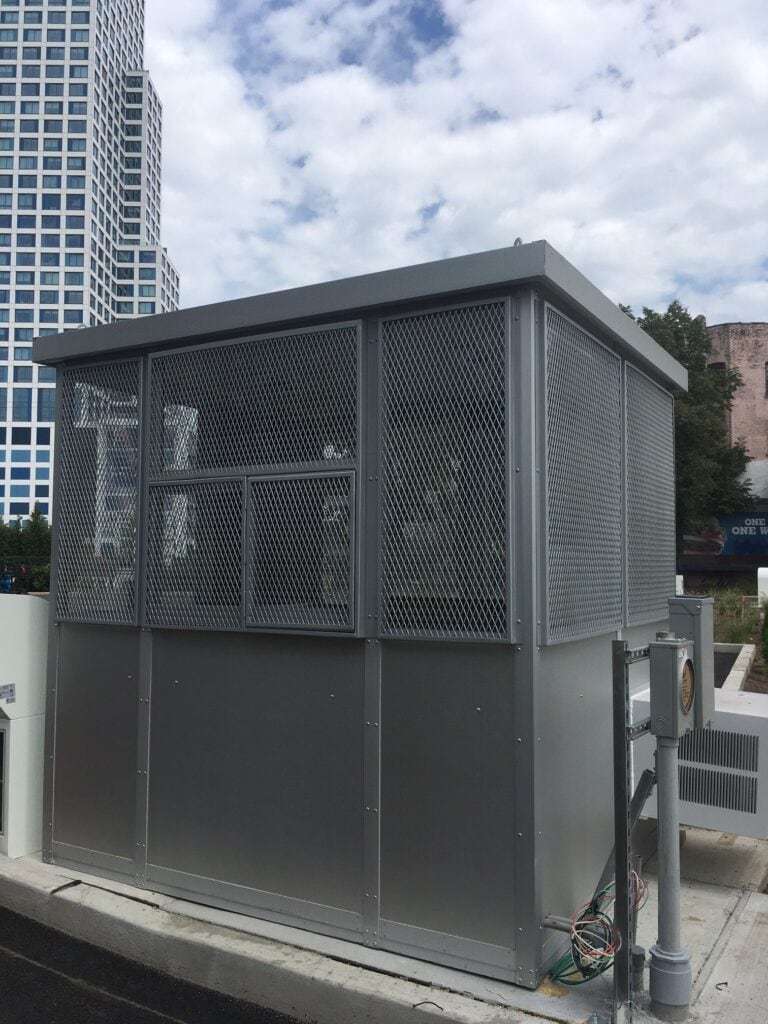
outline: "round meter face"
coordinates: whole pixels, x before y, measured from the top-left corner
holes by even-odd
[[[680,688],[680,697],[682,710],[685,714],[689,714],[693,706],[695,694],[695,676],[693,664],[690,659],[687,659],[683,666]]]

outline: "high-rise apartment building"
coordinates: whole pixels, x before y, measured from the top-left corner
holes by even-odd
[[[28,516],[36,500],[48,515],[54,426],[55,371],[32,364],[32,338],[80,327],[173,310],[178,306],[178,276],[160,242],[161,107],[147,71],[143,70],[144,0],[0,0],[0,517]]]

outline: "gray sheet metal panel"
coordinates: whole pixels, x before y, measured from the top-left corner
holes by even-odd
[[[617,634],[612,634],[541,649],[537,693],[541,755],[537,761],[537,793],[542,794],[537,807],[537,860],[542,890],[542,913],[567,916],[590,898],[613,844],[612,709],[611,697],[611,642]],[[564,936],[547,930],[544,934],[544,964],[562,949]]]
[[[388,921],[381,921],[379,946],[383,949],[419,959],[423,959],[461,970],[504,980],[516,981],[516,955],[514,949],[466,939]]]
[[[61,624],[57,691],[55,748],[56,754],[53,840],[60,843],[133,860],[135,845],[136,773],[139,670],[139,630],[131,628]]]
[[[515,851],[514,814],[514,652],[509,648],[483,645],[382,641],[382,684],[381,917],[391,922],[513,949],[515,942],[514,869]]]
[[[361,914],[248,887],[150,865],[147,871],[147,884],[151,889],[197,902],[202,902],[239,913],[247,913],[262,919],[359,942],[361,927]]]
[[[544,240],[527,244],[402,268],[154,316],[141,324],[129,321],[34,340],[34,361],[54,363],[99,352],[154,347],[169,343],[238,336],[253,330],[277,329],[290,323],[297,326],[334,318],[339,319],[421,300],[431,301],[452,295],[456,297],[479,289],[535,283],[550,290],[555,298],[568,301],[593,324],[602,324],[614,340],[634,355],[648,371],[657,373],[673,386],[686,388],[687,372]]]
[[[153,652],[149,800],[148,861],[149,865],[360,913],[363,887],[363,711],[364,643],[348,640],[196,632],[154,631]]]
[[[542,649],[538,691],[542,753],[537,766],[538,790],[542,795],[537,812],[537,857],[543,896],[542,913],[568,916],[590,897],[613,844],[612,705],[611,700],[611,642],[620,634],[611,634]],[[662,622],[625,631],[621,635],[633,648],[647,645],[666,624]],[[564,944],[562,934],[544,931],[543,965],[547,969]],[[633,692],[647,677],[647,661],[630,666],[630,685]]]
[[[128,884],[135,884],[134,861],[128,858],[103,853],[85,848],[73,846],[66,843],[53,842],[53,857],[56,864],[102,877],[122,880]]]

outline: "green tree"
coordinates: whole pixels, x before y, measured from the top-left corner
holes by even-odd
[[[675,398],[675,436],[677,539],[679,550],[685,533],[696,532],[713,518],[750,508],[754,501],[749,483],[743,479],[750,458],[741,440],[731,444],[728,439],[727,416],[735,394],[742,385],[740,373],[734,369],[710,369],[711,340],[703,317],[693,317],[679,301],[675,300],[663,314],[644,307],[641,317],[635,317],[628,307],[623,310],[688,370],[688,392]]]
[[[50,559],[51,541],[51,529],[47,519],[41,512],[38,503],[35,503],[33,510],[28,519],[23,525],[21,533],[21,555],[31,559]]]

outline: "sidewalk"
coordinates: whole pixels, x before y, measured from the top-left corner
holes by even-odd
[[[545,981],[536,992],[223,911],[213,909],[41,863],[38,858],[0,859],[0,905],[34,920],[178,978],[317,1024],[410,1024],[435,1020],[467,1024],[531,1024],[539,1020],[582,1024],[594,1010],[605,1016],[610,1005],[611,975],[571,991]],[[683,934],[694,963],[694,1002],[691,1020],[704,1024],[764,1024],[768,1017],[768,899],[768,843],[690,829],[683,850]],[[653,861],[646,869],[652,896],[640,919],[638,939],[646,948],[656,939]],[[638,1022],[648,1013],[644,995],[638,998]]]

